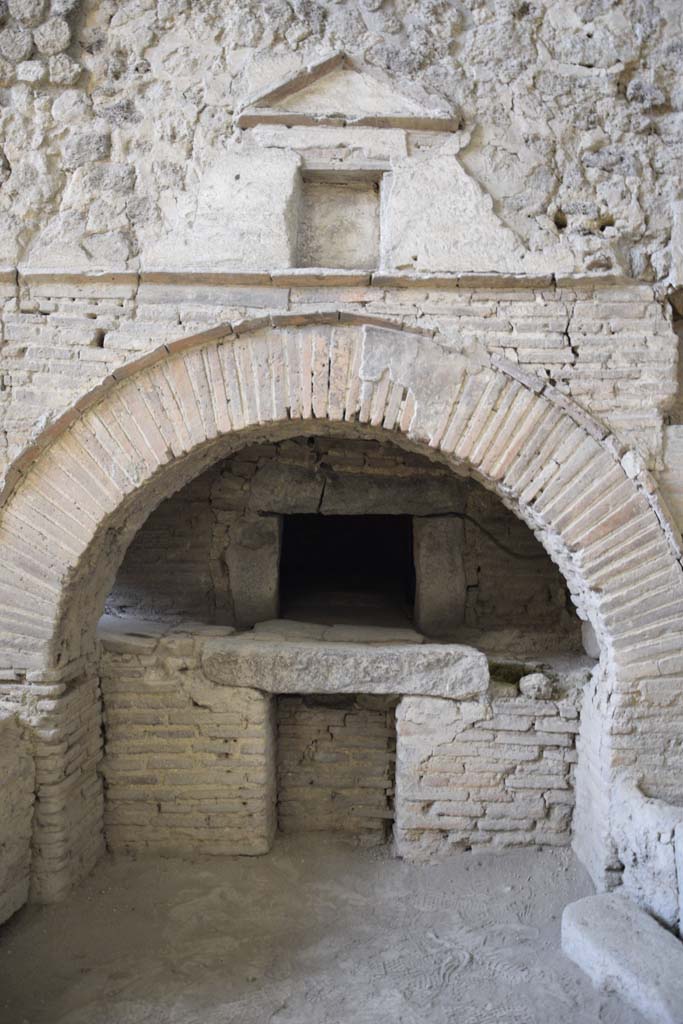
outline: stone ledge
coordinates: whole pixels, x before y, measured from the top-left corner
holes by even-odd
[[[202,668],[210,680],[221,685],[250,688],[272,693],[345,693],[434,695],[454,699],[468,699],[486,692],[489,684],[488,662],[485,655],[473,648],[455,644],[407,643],[403,642],[375,643],[309,639],[287,639],[254,634],[207,640],[202,645]]]
[[[226,287],[234,286],[267,287],[273,286],[318,287],[362,286],[378,288],[422,288],[443,290],[480,289],[547,289],[635,287],[645,284],[654,289],[654,285],[621,275],[576,273],[557,276],[552,274],[485,272],[418,272],[381,269],[310,267],[294,267],[211,270],[201,266],[189,267],[184,271],[173,270],[160,266],[142,266],[140,270],[131,268],[97,269],[80,269],[68,272],[54,268],[21,264],[0,268],[0,280],[12,286],[18,285],[39,286],[43,292],[46,285],[71,285],[75,289],[118,286],[127,288],[132,298],[139,286],[145,284]]]
[[[623,895],[613,893],[588,897],[566,906],[562,918],[562,946],[564,953],[588,975],[596,986],[614,991],[655,1024],[683,1024],[683,944]]]

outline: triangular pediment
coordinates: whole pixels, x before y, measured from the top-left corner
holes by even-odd
[[[428,101],[405,96],[398,91],[388,78],[341,53],[333,53],[250,98],[239,113],[237,121],[240,127],[246,128],[265,123],[290,125],[316,124],[314,125],[397,127],[419,130],[456,131],[459,120],[453,111],[431,105]]]

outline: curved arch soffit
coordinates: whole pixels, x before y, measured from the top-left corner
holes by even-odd
[[[91,639],[104,596],[127,545],[153,507],[211,463],[274,429],[286,436],[320,429],[380,435],[469,473],[494,492],[531,527],[564,574],[580,613],[593,621],[609,668],[623,677],[638,675],[643,641],[664,637],[660,658],[674,657],[683,640],[679,621],[683,590],[675,534],[647,476],[606,430],[549,385],[476,347],[466,352],[437,334],[374,318],[343,314],[280,316],[220,327],[164,346],[116,371],[46,430],[14,464],[1,499],[0,536],[6,573],[0,588],[3,624],[0,646],[14,671],[46,680],[77,669]]]

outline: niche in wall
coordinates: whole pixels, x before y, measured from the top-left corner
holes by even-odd
[[[328,179],[315,177],[303,180],[301,200],[297,250],[297,264],[301,267],[319,267],[349,269],[373,269],[378,266],[380,241],[380,194],[379,181],[350,178]]]

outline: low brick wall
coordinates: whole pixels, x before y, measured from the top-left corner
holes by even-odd
[[[329,831],[354,835],[369,845],[386,841],[393,818],[395,743],[395,699],[362,696],[332,699],[293,696],[277,698],[278,822],[280,830],[286,833]]]
[[[554,699],[535,699],[519,695],[500,695],[511,688],[493,688],[493,700],[458,702],[436,698],[404,697],[397,708],[396,841],[399,854],[408,859],[425,859],[457,848],[492,847],[569,844],[574,798],[575,739],[579,728],[579,691],[567,692]]]
[[[35,768],[27,734],[15,715],[0,713],[0,923],[4,922],[26,902],[29,893],[31,857],[31,843],[35,782]]]
[[[351,834],[370,844],[385,840],[395,811],[394,831],[398,854],[409,859],[427,859],[455,849],[569,844],[574,803],[574,773],[581,693],[589,669],[523,677],[518,683],[504,681],[498,667],[490,691],[477,699],[455,700],[442,697],[352,694],[271,695],[253,688],[212,683],[202,672],[202,651],[213,636],[230,633],[230,627],[160,624],[108,619],[101,629],[101,680],[105,714],[106,839],[111,849],[162,853],[259,854],[268,851],[277,825],[284,832],[327,831]]]
[[[106,783],[105,835],[109,849],[155,853],[260,854],[269,850],[275,826],[275,776],[273,699],[254,690],[213,686],[201,674],[196,640],[203,634],[199,626],[193,634],[176,629],[163,636],[163,628],[155,636],[107,635],[102,636],[101,674],[106,736],[104,771]]]

